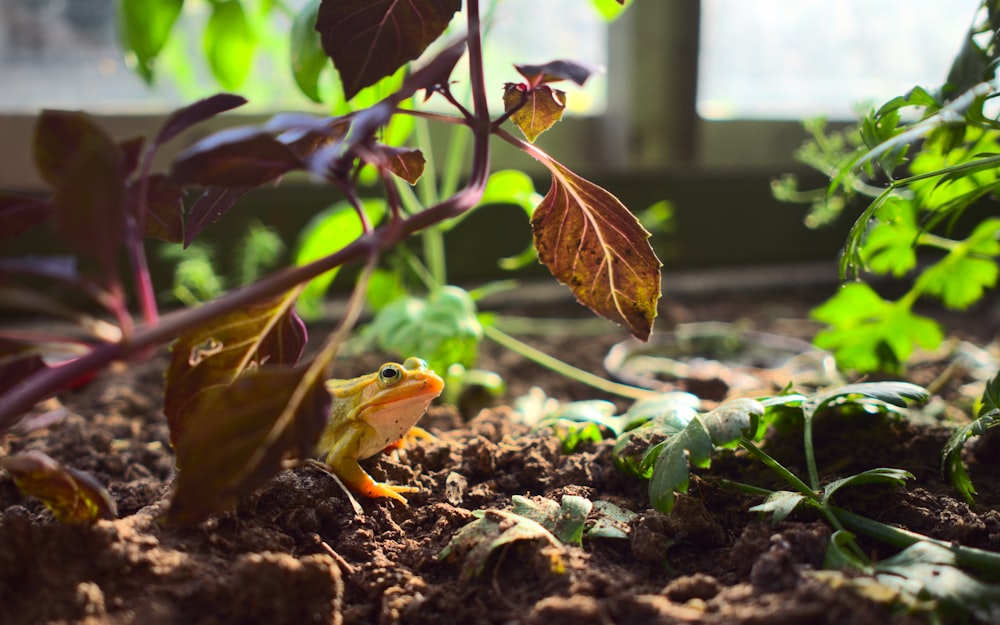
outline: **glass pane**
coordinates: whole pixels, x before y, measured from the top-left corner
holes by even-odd
[[[832,119],[854,119],[856,107],[865,102],[882,101],[905,92],[914,86],[937,87],[942,83],[980,4],[978,0],[815,0],[702,0],[701,51],[699,61],[698,114],[710,119],[799,119],[822,114]]]

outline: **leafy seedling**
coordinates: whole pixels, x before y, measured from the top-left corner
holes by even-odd
[[[966,502],[973,505],[976,492],[962,460],[962,449],[968,439],[984,434],[987,430],[1000,424],[1000,373],[988,381],[981,400],[977,418],[971,422],[958,428],[949,438],[942,450],[942,472],[950,481]]]
[[[15,483],[24,494],[40,499],[59,521],[70,523],[90,523],[100,519],[114,519],[117,515],[115,502],[102,484],[88,474],[63,465],[41,452],[32,450],[0,458],[0,466],[12,475]]]

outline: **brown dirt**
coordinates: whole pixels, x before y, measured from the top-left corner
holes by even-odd
[[[382,623],[727,623],[880,624],[925,622],[920,616],[901,613],[806,574],[821,565],[830,527],[805,515],[775,526],[747,511],[757,500],[725,490],[702,475],[709,473],[777,487],[772,476],[735,452],[720,455],[710,472],[699,472],[670,517],[651,510],[645,485],[625,476],[613,466],[610,442],[585,446],[580,452],[564,456],[555,437],[517,424],[505,406],[486,410],[466,422],[450,407],[434,407],[423,422],[438,438],[364,463],[376,477],[421,486],[406,508],[387,501],[364,501],[365,515],[359,518],[331,478],[309,466],[282,472],[235,509],[192,528],[162,525],[174,463],[157,393],[161,386],[162,359],[123,366],[62,399],[70,413],[61,423],[26,437],[0,441],[0,454],[33,447],[108,484],[121,518],[81,527],[58,524],[38,501],[22,498],[7,475],[0,477],[0,623]],[[948,433],[944,427],[891,420],[829,417],[818,421],[819,464],[832,476],[878,466],[902,467],[918,477],[908,488],[877,489],[840,502],[858,512],[939,538],[1000,551],[999,436],[991,434],[969,446],[967,458],[981,498],[975,510],[957,500],[938,472],[938,455]],[[582,547],[540,548],[539,543],[516,543],[494,556],[481,577],[467,578],[459,561],[441,561],[437,554],[478,509],[510,507],[512,494],[558,499],[568,493],[611,502],[638,513],[628,540],[586,539]],[[811,300],[800,295],[755,294],[671,302],[671,320],[742,319],[751,327],[807,337],[816,328],[802,320]],[[537,385],[563,400],[601,396],[489,345],[482,366],[504,374],[512,398]],[[611,333],[594,337],[548,336],[542,347],[584,368],[599,372],[605,351],[623,335]],[[794,428],[771,435],[768,448],[791,467],[803,467]],[[967,337],[984,343],[992,338],[993,322],[984,314]],[[382,361],[372,354],[345,367],[365,372]],[[875,559],[891,555],[894,550],[873,542],[862,543]],[[963,381],[960,374],[943,387],[951,405]],[[556,556],[564,569],[553,570]]]

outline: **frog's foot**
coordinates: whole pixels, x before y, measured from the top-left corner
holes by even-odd
[[[388,484],[375,481],[368,473],[363,470],[356,460],[344,459],[332,462],[328,459],[327,465],[338,478],[352,490],[368,498],[391,498],[405,505],[409,505],[402,493],[410,493],[419,492],[419,488],[414,487]]]
[[[434,440],[436,437],[424,429],[417,426],[412,426],[406,434],[397,441],[389,444],[383,451],[385,452],[397,449],[401,449],[408,446],[412,446],[416,442],[422,440]]]
[[[364,495],[371,498],[377,498],[384,497],[391,498],[401,503],[405,506],[409,504],[402,493],[414,493],[419,492],[419,488],[415,487],[398,485],[376,482],[373,479],[370,484],[365,485],[358,489]]]

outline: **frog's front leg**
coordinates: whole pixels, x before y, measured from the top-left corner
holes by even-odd
[[[335,442],[326,457],[325,463],[349,488],[369,498],[377,498],[386,497],[394,499],[405,505],[409,504],[402,493],[411,493],[420,491],[415,487],[395,485],[377,482],[361,467],[358,461],[357,452],[363,438],[366,434],[365,429],[354,427]]]

